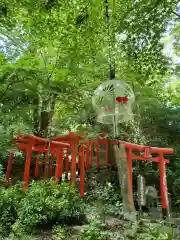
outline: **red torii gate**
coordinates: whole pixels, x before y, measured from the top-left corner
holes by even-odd
[[[100,145],[105,145],[106,152],[105,156],[107,168],[110,165],[108,148],[108,144],[122,144],[126,150],[127,165],[128,171],[129,200],[130,202],[132,191],[132,161],[135,160],[157,162],[160,170],[160,186],[162,209],[166,211],[168,208],[167,190],[166,175],[166,169],[165,164],[170,162],[164,158],[164,154],[172,154],[174,149],[168,148],[162,148],[152,147],[134,144],[118,140],[112,140],[112,141],[105,139],[91,140],[80,143],[80,139],[81,141],[85,137],[71,132],[69,134],[62,136],[54,137],[49,144],[49,140],[41,138],[31,135],[25,135],[19,134],[14,140],[18,149],[24,151],[26,154],[26,160],[24,174],[24,188],[28,188],[29,173],[31,161],[32,153],[33,151],[37,153],[46,153],[50,152],[51,156],[56,156],[56,163],[55,180],[56,182],[62,177],[64,156],[63,150],[65,149],[72,156],[71,165],[71,180],[75,185],[76,179],[76,160],[78,156],[78,167],[80,170],[80,195],[84,197],[84,170],[88,170],[89,166],[93,163],[93,146],[96,145],[96,165],[97,169],[100,169],[100,156],[99,151]],[[7,168],[6,175],[6,181],[8,181],[10,173],[12,167],[13,157],[13,153],[11,153]],[[69,168],[69,157],[66,153],[66,158],[65,171],[68,172]],[[38,175],[38,157],[36,160],[35,175]],[[138,155],[133,153],[134,150],[145,153],[142,155]],[[157,157],[152,157],[151,153],[157,154]],[[80,145],[79,150],[78,147],[79,143]]]
[[[114,144],[123,145],[123,146],[126,150],[126,156],[119,156],[122,157],[126,157],[127,159],[128,177],[128,196],[129,202],[132,198],[131,193],[132,195],[132,161],[134,160],[145,161],[157,162],[158,164],[159,169],[160,173],[160,189],[162,209],[164,215],[167,215],[167,211],[169,207],[168,200],[167,186],[166,177],[166,163],[170,163],[168,162],[170,161],[164,158],[164,154],[173,154],[173,149],[169,148],[160,148],[141,145],[134,144],[119,140],[114,140],[100,139],[98,140],[91,140],[83,143],[81,151],[83,152],[83,154],[81,153],[84,159],[86,169],[88,169],[89,165],[91,165],[93,161],[92,155],[92,151],[93,145],[96,145],[96,164],[97,168],[100,168],[100,164],[99,147],[101,145],[105,145],[106,151],[105,149],[106,155],[106,164],[108,168],[109,164],[109,161],[108,144]],[[82,178],[81,181],[81,195],[83,195],[84,183]],[[143,155],[138,155],[133,153],[134,149],[136,151],[143,152]],[[150,155],[154,153],[158,155],[155,158]],[[131,202],[128,203],[131,204]],[[90,151],[90,156],[89,154]]]
[[[67,135],[55,137],[50,141],[49,140],[32,135],[27,134],[23,135],[20,131],[17,137],[14,137],[13,141],[16,145],[17,149],[26,153],[26,159],[24,173],[24,188],[25,190],[28,186],[29,177],[32,154],[34,152],[37,154],[35,166],[35,177],[37,178],[39,174],[39,159],[40,161],[39,153],[45,153],[46,155],[44,159],[44,165],[45,163],[44,172],[44,177],[47,177],[49,175],[52,176],[52,168],[55,155],[56,159],[55,182],[61,179],[64,169],[63,163],[65,162],[65,172],[68,173],[69,169],[69,157],[71,154],[71,179],[72,183],[76,184],[76,161],[78,154],[78,147],[80,140],[84,138],[83,136],[70,132]],[[5,182],[9,182],[14,156],[13,151],[10,155],[7,166],[6,171]],[[48,175],[47,169],[48,158],[47,155],[48,153],[51,154],[50,165],[49,163],[50,170]],[[84,170],[84,165],[79,164],[79,168],[83,168],[80,173],[82,174]],[[64,152],[65,149],[66,155]]]
[[[42,153],[51,154],[50,170],[52,173],[52,164],[53,156],[57,157],[56,158],[56,160],[55,181],[59,181],[57,180],[62,177],[63,169],[62,165],[63,163],[64,154],[63,150],[67,150],[68,151],[70,147],[70,144],[61,142],[54,141],[50,141],[46,139],[40,138],[36,136],[30,135],[25,135],[19,134],[18,136],[13,139],[15,144],[16,144],[17,149],[18,149],[26,153],[26,159],[24,173],[24,189],[27,189],[28,185],[30,170],[31,160],[33,151],[34,152],[38,154],[38,155],[36,159],[35,170],[35,174],[36,178],[38,176],[39,158],[39,154]],[[12,167],[14,155],[14,153],[11,153],[10,156],[7,167],[5,179],[7,183],[9,180],[10,175]],[[47,158],[46,156],[44,163],[45,161],[45,167],[44,171],[46,176],[48,175],[46,171],[47,167]]]

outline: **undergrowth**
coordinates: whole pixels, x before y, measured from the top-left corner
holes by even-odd
[[[71,234],[69,228],[66,226],[60,226],[62,225],[58,226],[60,225],[56,226],[53,228],[53,235],[52,239],[55,240],[65,240],[69,238],[70,238]]]
[[[0,213],[1,211],[0,220],[0,235],[5,237],[12,233],[20,238],[21,236],[26,234],[31,233],[37,229],[42,227],[52,227],[55,223],[66,224],[71,224],[71,226],[75,222],[85,221],[85,216],[84,211],[86,206],[82,198],[79,197],[79,194],[74,187],[70,184],[63,182],[60,184],[56,184],[52,181],[37,181],[31,183],[28,191],[24,192],[21,190],[22,186],[16,185],[7,189],[3,188],[0,189]]]
[[[78,240],[119,240],[123,239],[130,240],[132,239],[137,240],[174,240],[174,229],[161,222],[152,223],[148,220],[132,222],[122,220],[123,212],[119,190],[111,184],[108,183],[104,186],[98,185],[89,192],[85,199],[79,197],[79,194],[71,184],[63,182],[60,184],[55,184],[52,180],[48,181],[33,181],[30,185],[28,191],[24,192],[19,184],[7,189],[3,188],[0,188],[0,239],[11,240],[34,240],[39,228],[44,229],[48,228],[53,229],[52,234],[52,240],[59,240],[72,239],[71,225],[78,225],[86,223],[85,229],[81,231]],[[119,222],[114,226],[108,224],[106,217],[111,216]],[[179,239],[177,235],[175,239]],[[88,219],[88,225],[86,220],[86,219]]]
[[[4,181],[5,176],[3,166],[0,164],[0,186]]]
[[[123,213],[122,199],[120,193],[120,189],[115,186],[112,184],[107,182],[106,185],[101,185],[97,183],[96,182],[96,187],[91,190],[88,194],[87,199],[88,204],[94,203],[92,204],[98,206],[99,206],[99,211],[103,214],[112,215],[110,216],[121,217],[122,219]]]
[[[108,232],[105,228],[105,224],[103,223],[99,220],[93,220],[95,221],[91,221],[88,226],[87,229],[83,230],[80,235],[79,240],[102,240],[111,239],[110,237],[114,235],[109,231]]]

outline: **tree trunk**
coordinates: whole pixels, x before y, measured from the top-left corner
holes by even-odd
[[[52,94],[49,103],[44,103],[45,106],[42,107],[46,110],[43,110],[42,112],[39,97],[35,98],[33,101],[34,108],[33,115],[33,134],[37,136],[47,138],[49,130],[49,124],[51,123],[54,112],[56,100],[57,95],[56,94]],[[48,110],[48,106],[49,104],[49,108]]]
[[[57,95],[56,94],[52,94],[51,97],[50,102],[49,106],[50,104],[49,110],[43,111],[41,113],[40,129],[40,133],[41,137],[47,138],[49,134],[50,131],[51,133],[51,129],[49,129],[49,124],[51,123],[54,113],[55,106],[56,100]]]
[[[49,111],[45,110],[47,111],[41,111],[40,122],[40,129],[39,134],[40,136],[45,138],[47,137],[47,133],[49,124],[49,119],[50,121],[49,117],[50,117]]]
[[[33,113],[33,134],[38,136],[39,134],[40,119],[39,112],[39,97],[37,96],[33,101],[34,108]]]

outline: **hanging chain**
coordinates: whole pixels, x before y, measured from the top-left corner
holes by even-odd
[[[109,54],[108,52],[109,56],[109,79],[111,80],[115,79],[115,64],[112,58],[112,44],[111,40],[110,27],[110,20],[109,13],[108,0],[105,0],[105,14],[107,26],[108,38],[109,47],[108,45]]]
[[[105,14],[107,27],[108,39],[108,46],[109,62],[109,79],[111,80],[115,79],[115,65],[112,58],[112,45],[111,41],[110,26],[110,20],[109,13],[108,0],[105,0]],[[115,110],[115,94],[113,90],[113,104],[114,108],[113,121],[113,132],[114,138],[117,138],[117,123],[115,113],[116,115]]]

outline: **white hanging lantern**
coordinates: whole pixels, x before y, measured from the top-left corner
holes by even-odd
[[[134,93],[133,92],[130,86],[123,81],[119,80],[108,80],[100,85],[95,91],[92,100],[93,107],[97,114],[97,121],[103,124],[115,124],[123,122],[127,122],[131,120],[133,120],[133,114],[132,109],[135,99]]]

